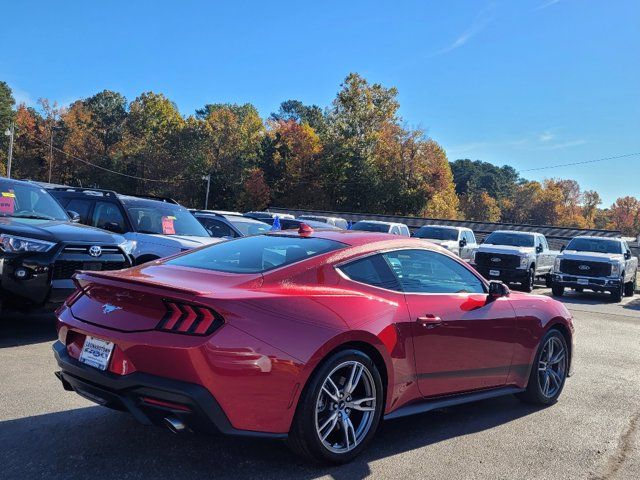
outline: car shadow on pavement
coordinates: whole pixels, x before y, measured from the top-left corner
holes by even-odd
[[[26,345],[48,341],[54,341],[57,336],[55,325],[55,317],[52,313],[30,314],[25,314],[17,312],[2,312],[0,319],[0,348]]]
[[[371,475],[370,462],[494,427],[537,412],[539,408],[524,404],[510,396],[446,409],[383,423],[367,450],[350,464],[332,467],[310,465],[292,454],[283,442],[221,436],[189,435],[177,436],[161,428],[141,426],[126,414],[95,406],[0,422],[0,462],[4,478],[101,478],[194,478],[270,478],[311,479],[327,475],[337,480],[357,480]],[[464,455],[452,452],[452,457],[443,461],[464,461]]]
[[[623,307],[626,309],[628,309],[640,311],[640,298],[635,298],[637,299],[632,300]]]
[[[553,297],[554,299],[566,304],[585,305],[593,305],[594,303],[601,304],[614,304],[609,293],[598,293],[589,291],[583,292],[576,292],[570,291],[565,293],[562,297]]]

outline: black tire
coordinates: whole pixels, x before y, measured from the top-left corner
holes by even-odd
[[[626,283],[624,289],[624,296],[627,297],[633,297],[635,293],[635,291],[637,287],[637,272],[634,276],[632,281]]]
[[[527,386],[525,391],[515,395],[521,400],[525,402],[541,405],[549,405],[556,402],[563,389],[567,376],[569,365],[569,350],[564,337],[557,329],[550,329],[543,338],[538,346],[535,358],[531,370]],[[547,345],[551,340],[555,346],[561,345],[564,353],[562,360],[557,365],[557,370],[554,363],[551,369],[556,375],[549,374],[547,369],[541,373],[540,366],[549,363],[545,361],[548,350]],[[548,390],[549,394],[545,394],[545,383],[543,379],[549,378],[549,384],[553,384],[556,389],[552,392]]]
[[[532,266],[528,271],[527,277],[523,280],[522,285],[522,291],[529,293],[533,292],[535,279],[535,270]]]
[[[564,287],[564,286],[553,284],[551,288],[552,288],[552,295],[556,297],[560,297],[563,296],[565,288]]]
[[[611,296],[611,301],[615,303],[618,303],[622,301],[624,290],[624,285],[621,283],[619,287],[616,288],[610,292]]]
[[[381,418],[384,406],[384,391],[380,374],[374,362],[364,353],[358,350],[349,349],[336,352],[327,358],[317,369],[309,381],[300,398],[288,439],[289,446],[295,453],[307,459],[318,463],[341,464],[349,462],[364,450],[375,434]],[[339,373],[332,374],[335,369],[348,362],[355,362],[367,369],[369,377],[363,372],[362,376],[375,390],[375,407],[371,405],[375,410],[371,411],[366,423],[368,430],[363,429],[361,438],[355,447],[343,452],[336,452],[329,449],[320,437],[317,426],[316,415],[320,416],[320,412],[327,408],[326,413],[333,411],[341,415],[346,412],[350,422],[358,416],[365,418],[365,412],[351,412],[342,405],[342,411],[332,407],[332,402],[321,389],[330,374],[334,380]],[[331,431],[327,439],[335,438],[345,431],[335,422],[335,427],[331,427],[323,432]],[[344,392],[348,381],[346,377],[339,377],[336,386]],[[323,410],[319,410],[323,400],[326,400]],[[345,381],[340,385],[340,379]],[[343,398],[340,404],[345,404]],[[339,443],[334,443],[334,448]]]
[[[553,284],[551,274],[547,274],[545,277],[545,287],[547,288],[551,288]]]

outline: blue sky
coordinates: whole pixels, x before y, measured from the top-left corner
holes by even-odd
[[[287,98],[325,106],[331,102],[345,76],[354,70],[373,82],[398,87],[402,117],[408,126],[422,128],[445,147],[450,159],[468,158],[512,165],[530,180],[551,177],[574,178],[586,189],[598,189],[607,205],[621,195],[640,195],[640,156],[585,165],[535,171],[529,169],[640,152],[640,1],[542,0],[494,1],[203,2],[130,1],[124,2],[47,2],[11,1],[2,6],[4,20],[0,34],[0,79],[9,82],[19,100],[33,103],[39,96],[65,103],[105,89],[120,90],[130,101],[143,91],[162,92],[175,101],[184,115],[209,102],[252,102],[265,117]]]

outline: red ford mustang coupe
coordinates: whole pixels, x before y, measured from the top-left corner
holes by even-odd
[[[164,425],[175,432],[214,429],[224,433],[286,439],[295,451],[316,461],[337,463],[349,461],[366,447],[382,418],[388,419],[512,393],[527,401],[546,405],[557,401],[569,372],[573,347],[573,319],[563,305],[548,297],[512,293],[501,283],[485,281],[477,272],[443,249],[418,240],[368,232],[312,230],[303,226],[297,234],[289,231],[236,239],[118,272],[87,272],[76,274],[77,290],[58,311],[58,337],[53,349],[61,371],[56,373],[64,387],[102,405],[130,412],[140,423]]]

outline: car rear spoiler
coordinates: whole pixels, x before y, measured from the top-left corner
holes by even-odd
[[[154,288],[160,288],[169,292],[186,295],[193,295],[198,296],[209,292],[185,288],[173,285],[145,280],[136,279],[129,276],[121,276],[114,272],[79,271],[72,276],[74,282],[78,288],[83,290],[91,283],[105,284],[112,286],[116,286],[124,284],[143,287]]]

